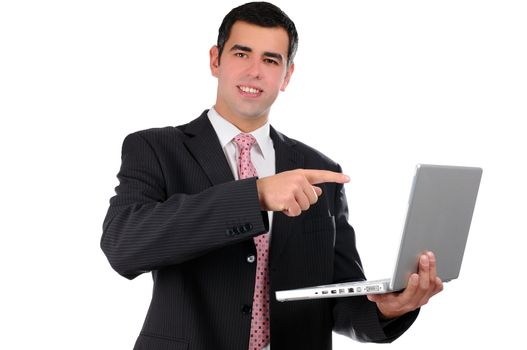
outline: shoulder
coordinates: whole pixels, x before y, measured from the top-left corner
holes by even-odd
[[[152,128],[136,131],[128,135],[127,137],[136,138],[140,138],[149,141],[166,139],[167,138],[173,139],[174,138],[182,137],[184,134],[180,128],[181,127],[169,126],[164,127],[160,127]]]
[[[181,143],[184,139],[184,135],[177,127],[167,126],[168,127],[154,128],[136,131],[127,135],[124,139],[123,144],[123,150],[130,148],[134,149],[139,148],[143,148],[157,150],[176,144]]]
[[[171,126],[151,128],[137,131],[126,136],[125,142],[146,142],[152,146],[156,145],[157,146],[169,145],[173,146],[176,144],[180,144],[201,130],[206,127],[208,121],[206,118],[206,109],[201,115],[201,116],[193,120],[188,123],[177,126]]]

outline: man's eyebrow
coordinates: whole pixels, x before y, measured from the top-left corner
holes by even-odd
[[[283,58],[282,54],[273,52],[267,52],[267,51],[263,53],[263,56],[276,59],[281,62],[283,62]],[[253,50],[249,47],[237,44],[234,44],[230,50],[231,51],[235,51],[237,50],[245,52],[252,52]]]
[[[252,49],[249,47],[237,44],[235,44],[230,50],[230,51],[234,51],[238,50],[246,52],[252,52]]]

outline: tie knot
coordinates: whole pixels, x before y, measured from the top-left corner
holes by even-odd
[[[251,134],[241,133],[232,139],[234,140],[234,141],[240,149],[249,149],[256,143],[256,139]]]

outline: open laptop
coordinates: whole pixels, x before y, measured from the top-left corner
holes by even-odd
[[[409,200],[406,219],[392,278],[383,280],[351,282],[281,291],[276,292],[277,301],[284,301],[327,298],[386,293],[404,289],[411,274],[417,272],[419,256],[426,251],[433,251],[436,257],[438,276],[445,282],[455,279],[459,276],[460,269],[482,174],[482,168],[418,164],[414,178]]]

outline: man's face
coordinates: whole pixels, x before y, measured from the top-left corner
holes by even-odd
[[[215,45],[210,51],[210,64],[212,75],[218,78],[218,88],[215,108],[219,114],[236,125],[243,124],[263,125],[267,119],[270,109],[280,90],[284,92],[294,68],[293,64],[287,70],[287,59],[289,40],[287,32],[282,28],[266,28],[239,21],[232,26],[230,36],[225,44],[220,60],[218,54],[218,49]]]

